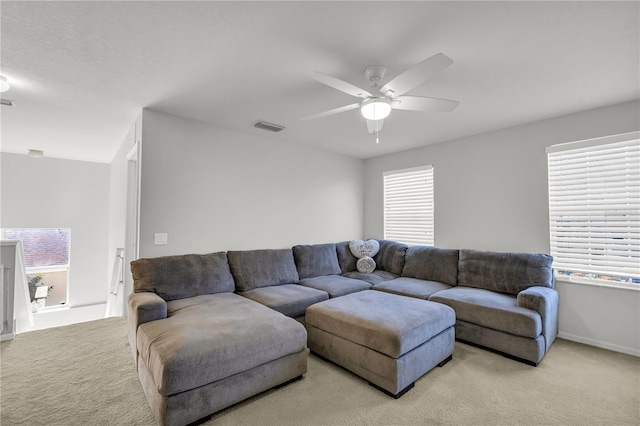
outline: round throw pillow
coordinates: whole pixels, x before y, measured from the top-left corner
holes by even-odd
[[[356,266],[358,271],[362,273],[372,273],[376,268],[376,264],[373,258],[372,258],[368,256],[365,256],[357,260]]]
[[[378,253],[379,249],[379,244],[377,240],[370,239],[366,241],[360,240],[354,240],[350,241],[349,246],[350,251],[355,257],[359,259],[365,257],[373,257]]]

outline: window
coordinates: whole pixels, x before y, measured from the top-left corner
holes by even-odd
[[[434,199],[433,166],[425,166],[416,168],[391,171],[383,173],[384,189],[384,238],[404,243],[410,245],[434,245]]]
[[[67,297],[70,245],[70,229],[42,229],[37,228],[33,229],[2,229],[2,239],[9,240],[22,240],[30,296],[33,310],[35,311],[45,308],[66,305]]]
[[[637,288],[640,283],[640,147],[639,132],[548,147],[549,201],[551,253],[554,257],[554,266],[559,274],[574,279],[597,280],[602,283],[629,285]]]

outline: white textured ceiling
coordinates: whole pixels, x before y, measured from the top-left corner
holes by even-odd
[[[355,157],[366,158],[574,112],[639,99],[639,2],[624,2],[148,2],[15,2],[1,1],[1,34],[0,71],[13,85],[2,97],[15,100],[17,107],[1,107],[1,150],[25,154],[28,148],[44,150],[47,156],[109,163],[142,107],[149,108],[279,140],[309,145]],[[365,88],[371,86],[361,73],[370,65],[385,65],[388,69],[385,81],[440,51],[455,60],[453,66],[407,94],[460,100],[460,106],[450,114],[394,111],[386,121],[377,146],[358,110],[309,122],[300,121],[301,117],[358,101],[307,77],[316,70]],[[259,119],[286,126],[276,135],[251,127]]]

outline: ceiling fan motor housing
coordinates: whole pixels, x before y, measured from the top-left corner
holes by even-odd
[[[366,78],[374,83],[374,87],[377,87],[377,82],[383,79],[386,72],[386,67],[378,65],[372,66],[365,69],[364,74]]]
[[[361,104],[361,114],[368,120],[378,121],[387,117],[391,110],[391,103],[389,99],[385,97],[373,96],[364,100]],[[367,67],[364,72],[365,77],[370,80],[373,84],[372,88],[378,89],[378,83],[384,76],[386,72],[386,67],[379,65]]]

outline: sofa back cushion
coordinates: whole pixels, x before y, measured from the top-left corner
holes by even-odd
[[[407,249],[405,257],[405,262],[401,276],[439,282],[452,286],[457,285],[459,250],[455,249],[445,249],[428,246],[412,246]]]
[[[199,295],[226,292],[233,292],[235,288],[235,283],[228,264],[226,253],[222,252],[207,254],[193,254],[141,259],[131,262],[131,269],[134,281],[133,286],[135,292],[154,292],[167,301],[181,299]]]
[[[377,268],[397,275],[401,275],[405,261],[405,257],[408,247],[407,245],[389,240],[378,240],[380,247],[379,252],[372,258],[376,261]]]
[[[341,269],[338,260],[335,244],[320,244],[316,245],[298,245],[293,247],[293,254],[298,274],[300,279],[311,278],[319,276],[333,275],[337,275],[341,274]]]
[[[553,287],[552,256],[540,253],[502,253],[461,249],[459,254],[458,275],[458,285],[485,289],[512,295],[516,295],[521,291],[533,286]]]
[[[236,284],[236,289],[241,292],[248,291],[256,288],[287,284],[297,283],[299,279],[293,255],[292,249],[265,249],[263,250],[235,251],[229,251],[227,254],[230,268]]]
[[[336,251],[340,268],[342,273],[352,272],[357,270],[357,259],[350,250],[349,245],[350,241],[343,241],[336,244]]]

